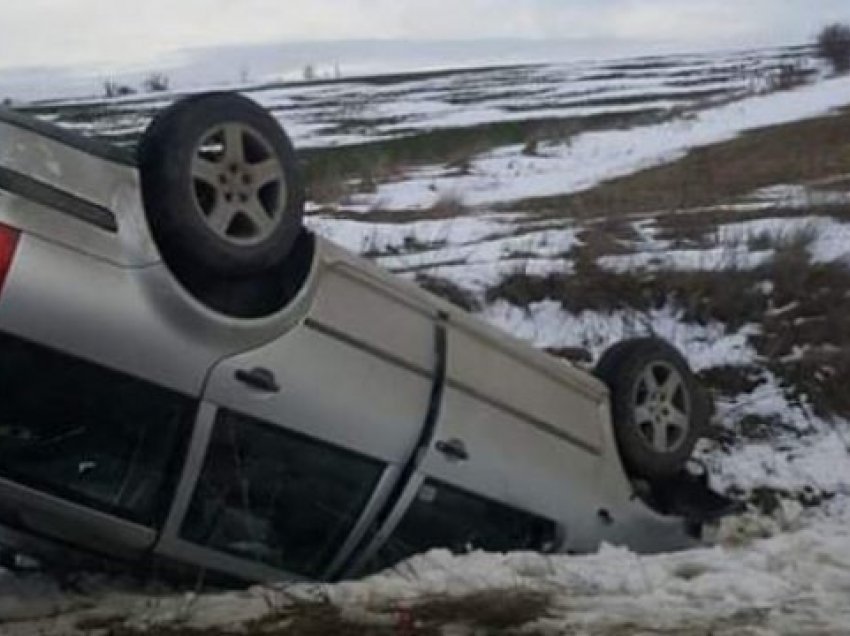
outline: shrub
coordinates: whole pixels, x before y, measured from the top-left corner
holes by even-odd
[[[457,191],[445,191],[440,193],[437,199],[429,210],[430,218],[451,218],[461,216],[467,211],[462,197]]]
[[[525,156],[535,157],[539,156],[539,140],[535,139],[530,139],[532,140],[527,141],[521,153]]]
[[[817,50],[819,57],[825,59],[832,65],[836,72],[845,72],[850,70],[850,25],[838,23],[835,23],[824,28],[820,33],[817,40]]]
[[[169,90],[170,80],[168,76],[162,73],[151,73],[144,81],[142,85],[145,92],[164,92]]]
[[[416,277],[416,283],[426,290],[433,294],[442,298],[468,312],[477,312],[482,309],[481,304],[477,297],[471,292],[461,287],[452,281],[447,279],[420,273]]]
[[[802,61],[798,60],[796,62],[781,64],[775,72],[770,77],[768,82],[770,90],[777,91],[791,90],[805,84],[813,72],[806,68]]]
[[[135,93],[135,90],[129,86],[120,84],[113,81],[109,80],[104,83],[104,95],[108,98],[113,98],[131,95]]]

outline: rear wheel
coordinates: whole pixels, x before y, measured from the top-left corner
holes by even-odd
[[[603,356],[595,369],[595,374],[606,383],[611,391],[611,404],[615,436],[623,462],[632,475],[652,480],[657,480],[675,476],[683,470],[694,449],[696,442],[704,434],[710,414],[710,405],[686,361],[678,351],[666,342],[652,337],[621,342]]]
[[[233,93],[208,93],[187,98],[173,105],[157,116],[142,138],[139,149],[139,159],[145,208],[152,232],[164,256],[173,268],[194,267],[225,277],[247,276],[268,271],[285,260],[300,232],[303,213],[303,190],[292,144],[275,119],[253,101]]]

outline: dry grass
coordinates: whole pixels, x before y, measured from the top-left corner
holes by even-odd
[[[755,366],[721,366],[704,370],[699,375],[701,383],[712,389],[718,394],[730,397],[751,393],[765,382],[763,370]]]
[[[197,628],[176,624],[148,627],[144,629],[124,626],[121,618],[103,620],[83,619],[76,625],[79,630],[90,630],[111,636],[294,636],[439,636],[446,625],[464,625],[484,634],[501,635],[515,634],[517,629],[545,616],[552,601],[547,594],[517,589],[484,591],[457,598],[439,597],[421,601],[408,608],[387,608],[363,615],[351,616],[330,603],[298,603],[241,626],[226,630],[219,628]]]
[[[850,120],[850,111],[844,111],[836,115],[751,131],[731,141],[693,150],[682,160],[609,181],[586,192],[563,197],[543,198],[524,202],[521,208],[548,216],[564,216],[582,218],[667,210],[687,209],[715,205],[744,196],[760,188],[783,183],[803,183],[829,175],[850,173],[850,137],[846,133]]]
[[[369,625],[346,618],[338,608],[328,603],[300,603],[280,611],[238,627],[226,628],[197,628],[178,623],[157,625],[139,628],[113,623],[106,626],[105,632],[102,626],[93,626],[106,636],[305,636],[399,636],[394,625]],[[82,620],[76,627],[81,630],[89,630],[92,626]]]
[[[767,307],[767,300],[755,289],[761,277],[753,272],[687,272],[669,271],[641,273],[618,273],[602,269],[589,261],[576,268],[576,274],[553,274],[543,277],[528,276],[517,274],[510,276],[485,294],[488,301],[504,300],[521,307],[547,299],[559,301],[565,310],[576,314],[585,311],[607,312],[619,310],[633,310],[644,312],[671,304],[682,310],[684,321],[705,324],[715,320],[726,324],[730,331],[734,331],[763,314]]]
[[[490,634],[504,633],[542,618],[546,613],[551,603],[551,598],[544,593],[520,590],[495,590],[476,593],[456,599],[433,599],[414,608],[412,613],[416,621],[435,628],[441,625],[462,624],[485,629]]]
[[[408,135],[393,139],[332,148],[306,149],[302,151],[303,171],[309,191],[322,193],[325,181],[374,184],[415,166],[428,165],[444,165],[453,171],[461,173],[468,171],[474,157],[499,147],[529,144],[533,146],[550,141],[565,143],[582,131],[624,128],[661,121],[670,115],[662,111],[645,111],[630,113],[606,113],[584,117],[558,117],[487,123],[461,128],[439,129],[423,132],[408,131]]]
[[[416,276],[416,283],[429,292],[439,297],[468,312],[476,312],[481,310],[481,303],[475,295],[464,289],[452,281],[447,279],[421,273]]]
[[[462,197],[458,192],[447,191],[440,194],[437,200],[430,208],[430,218],[456,218],[466,213],[466,207]]]
[[[631,272],[617,273],[601,269],[593,259],[578,260],[575,273],[544,276],[527,276],[517,272],[486,292],[487,301],[505,300],[520,307],[545,300],[558,300],[566,311],[576,314],[586,310],[605,313],[619,310],[643,312],[670,306],[678,310],[683,321],[697,324],[722,323],[730,334],[751,323],[760,326],[760,334],[749,337],[765,367],[777,375],[790,399],[809,400],[819,415],[838,415],[850,417],[850,393],[845,388],[850,372],[850,269],[841,263],[812,264],[807,247],[813,237],[804,232],[771,239],[771,248],[777,250],[774,260],[752,270]],[[737,394],[751,392],[761,381],[755,369],[717,369],[703,376],[707,384],[722,393]]]

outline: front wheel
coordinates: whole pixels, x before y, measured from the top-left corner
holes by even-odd
[[[710,416],[710,404],[683,356],[674,347],[656,337],[624,341],[611,349],[599,361],[594,373],[610,388],[614,432],[623,463],[632,475],[651,480],[661,480],[679,474],[692,454],[697,441],[704,433]]]

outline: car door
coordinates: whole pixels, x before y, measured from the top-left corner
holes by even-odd
[[[411,305],[375,278],[342,260],[323,264],[315,299],[307,317],[282,337],[257,349],[223,360],[212,371],[204,396],[204,408],[183,486],[158,549],[161,554],[248,579],[327,578],[346,560],[372,520],[386,504],[415,451],[429,407],[434,379],[434,322],[426,307]]]
[[[426,451],[395,510],[352,569],[352,573],[377,570],[432,548],[443,547],[459,552],[474,549],[497,551],[525,549],[548,550],[562,545],[570,532],[582,532],[581,526],[591,519],[593,481],[601,475],[601,412],[605,390],[570,374],[559,373],[558,363],[461,318],[446,326],[446,368],[439,417]]]

